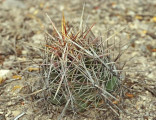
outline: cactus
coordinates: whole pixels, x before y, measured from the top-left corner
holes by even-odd
[[[67,27],[66,24],[64,14],[62,20],[62,29],[61,33],[57,30],[53,22],[51,20],[54,30],[55,34],[51,35],[47,33],[45,50],[44,57],[44,65],[42,66],[42,70],[45,84],[48,89],[48,93],[50,90],[49,102],[55,105],[65,105],[65,110],[71,110],[75,112],[82,112],[91,108],[97,108],[106,103],[106,101],[111,101],[115,99],[114,92],[119,88],[121,81],[120,77],[120,73],[116,71],[117,67],[116,62],[114,62],[109,51],[111,51],[111,48],[105,46],[106,41],[101,39],[101,37],[95,37],[91,30],[94,25],[88,28],[88,27],[84,28],[81,22],[78,32],[74,32],[74,28]]]

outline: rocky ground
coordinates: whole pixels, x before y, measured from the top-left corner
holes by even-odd
[[[103,117],[91,116],[82,116],[77,119],[93,120],[91,119],[118,120],[156,120],[156,47],[156,1],[152,0],[109,0],[84,0],[60,0],[54,1],[32,0],[34,1],[26,0],[0,0],[0,120],[17,120],[19,116],[19,120],[35,120],[56,119],[58,114],[55,106],[49,115],[48,113],[39,114],[42,106],[36,106],[34,99],[29,96],[35,89],[33,86],[40,76],[37,75],[38,69],[36,63],[40,63],[42,60],[38,55],[40,52],[41,46],[44,42],[44,32],[51,29],[51,25],[46,15],[46,12],[57,26],[60,27],[61,23],[62,11],[63,11],[67,21],[74,25],[80,21],[83,5],[85,3],[84,21],[90,25],[96,23],[93,29],[94,35],[105,34],[106,30],[110,29],[113,31],[120,31],[119,36],[123,43],[128,43],[130,46],[121,59],[128,61],[124,69],[126,74],[124,82],[125,85],[128,89],[129,95],[126,96],[123,101],[123,112],[121,112],[119,116],[113,116],[105,112],[101,113]],[[20,97],[21,93],[28,93],[27,96]],[[73,119],[70,114],[64,119]],[[31,86],[31,90],[26,86]]]

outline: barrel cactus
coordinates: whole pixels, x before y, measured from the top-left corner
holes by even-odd
[[[90,27],[84,27],[81,20],[80,25],[76,28],[67,26],[65,21],[64,14],[62,20],[62,31],[57,30],[57,28],[51,20],[53,27],[53,34],[47,33],[46,38],[46,42],[43,61],[42,70],[43,80],[48,92],[48,101],[55,105],[62,106],[64,105],[64,109],[63,111],[67,110],[77,112],[82,112],[87,110],[91,108],[98,108],[107,102],[111,103],[118,98],[114,97],[118,95],[116,93],[119,89],[121,84],[121,73],[117,71],[117,65],[118,67],[116,60],[120,57],[113,58],[111,55],[111,50],[113,46],[108,45],[108,39],[104,40],[99,36],[97,37],[93,34],[92,29],[93,25]]]

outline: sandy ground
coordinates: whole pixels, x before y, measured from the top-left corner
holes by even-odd
[[[43,60],[38,56],[39,52],[38,50],[44,42],[44,30],[50,30],[50,22],[45,14],[47,13],[59,29],[63,10],[67,21],[74,25],[80,22],[80,19],[84,2],[83,0],[60,0],[54,1],[47,0],[46,2],[42,0],[36,0],[32,1],[28,0],[0,0],[0,70],[0,74],[6,74],[2,80],[0,75],[0,120],[11,120],[15,118],[19,115],[19,120],[44,120],[48,119],[51,120],[56,119],[59,114],[57,108],[53,107],[50,113],[40,113],[41,105],[36,106],[34,98],[30,97],[20,97],[21,93],[25,93],[29,94],[37,89],[33,87],[40,76],[38,76],[36,65],[32,60],[39,63]],[[123,43],[130,43],[130,46],[121,59],[128,61],[124,69],[126,74],[124,83],[128,90],[133,96],[125,98],[122,102],[124,112],[121,112],[119,116],[112,116],[112,114],[104,111],[101,116],[81,116],[74,119],[79,119],[92,120],[96,119],[103,120],[156,120],[156,47],[156,1],[148,0],[141,1],[139,0],[107,0],[103,1],[97,0],[86,0],[84,18],[89,25],[96,23],[93,29],[94,35],[104,35],[106,30],[111,29],[114,31],[120,31],[118,37],[122,40]],[[73,119],[72,115],[68,115],[64,119]],[[126,28],[121,31],[122,28]],[[31,89],[27,89],[31,87]]]

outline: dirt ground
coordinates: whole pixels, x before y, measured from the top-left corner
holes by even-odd
[[[21,97],[21,93],[25,93],[30,94],[36,90],[33,86],[39,78],[37,64],[43,60],[37,55],[40,53],[39,49],[44,42],[44,35],[45,29],[50,31],[51,27],[51,24],[46,15],[47,13],[59,28],[61,24],[62,10],[64,13],[66,20],[74,25],[80,22],[81,15],[84,3],[85,3],[84,18],[89,25],[96,23],[93,29],[94,35],[104,34],[106,30],[111,29],[114,31],[119,31],[120,39],[125,43],[129,43],[130,46],[121,59],[128,61],[124,69],[126,74],[125,76],[124,83],[127,88],[130,95],[122,100],[123,110],[125,112],[120,112],[119,116],[112,116],[111,112],[108,115],[105,109],[102,113],[102,117],[96,116],[82,116],[76,119],[92,120],[96,119],[102,120],[156,120],[156,13],[156,0],[81,0],[38,0],[0,0],[0,116],[0,120],[17,120],[19,116],[19,120],[52,120],[57,119],[58,111],[54,106],[50,113],[40,113],[41,107],[35,104],[34,98],[25,96]],[[63,119],[73,119],[70,114]],[[31,90],[26,87],[31,85]],[[5,77],[1,78],[2,77],[4,73]],[[121,31],[122,28],[126,28]]]

